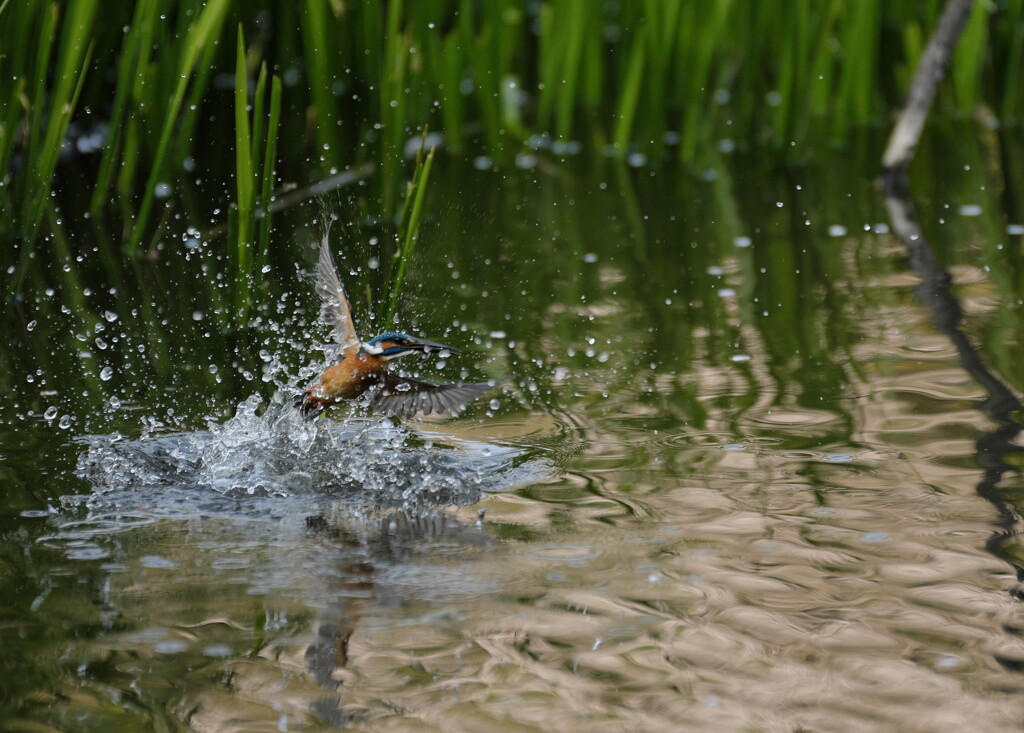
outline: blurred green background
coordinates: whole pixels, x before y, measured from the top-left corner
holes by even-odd
[[[944,2],[887,3],[880,0],[786,0],[697,2],[550,0],[535,2],[444,0],[378,2],[311,0],[290,3],[173,0],[47,2],[39,0],[0,3],[0,228],[7,295],[22,293],[51,259],[68,221],[88,221],[104,258],[138,257],[167,232],[191,224],[225,233],[226,272],[244,292],[236,304],[250,304],[246,281],[265,259],[269,234],[260,211],[290,204],[285,195],[349,170],[368,181],[358,204],[366,216],[388,221],[397,216],[404,192],[406,148],[427,127],[451,157],[486,158],[503,167],[537,151],[556,168],[566,156],[581,155],[597,170],[623,160],[638,168],[678,165],[698,172],[713,164],[717,148],[756,149],[789,164],[810,160],[820,150],[851,144],[853,131],[890,122]],[[1017,122],[1022,111],[1020,1],[979,2],[961,39],[937,108],[943,115]]]

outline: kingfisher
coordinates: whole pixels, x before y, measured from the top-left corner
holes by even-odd
[[[314,417],[338,402],[352,400],[370,392],[370,406],[388,415],[410,417],[418,413],[429,415],[433,413],[457,412],[467,404],[495,387],[495,382],[432,384],[392,374],[388,371],[391,361],[413,353],[425,358],[432,353],[444,355],[459,353],[453,347],[393,331],[384,332],[365,342],[358,337],[349,302],[339,279],[326,236],[322,239],[316,273],[316,291],[321,299],[321,317],[332,329],[332,337],[341,347],[340,361],[327,368],[310,388],[297,398],[296,405],[306,417]]]

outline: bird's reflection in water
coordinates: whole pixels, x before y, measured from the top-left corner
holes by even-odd
[[[441,541],[477,545],[489,544],[490,540],[482,530],[482,522],[470,526],[447,514],[434,511],[415,511],[404,510],[391,513],[380,519],[378,529],[369,536],[361,536],[321,514],[306,517],[306,529],[311,538],[334,545],[344,551],[336,555],[345,566],[338,568],[338,575],[346,579],[337,585],[334,597],[318,615],[315,641],[305,651],[304,660],[311,678],[329,693],[310,704],[311,713],[326,725],[341,727],[353,723],[353,714],[344,709],[344,673],[349,663],[349,641],[367,609],[401,599],[386,599],[374,579],[379,569],[408,562],[423,552],[423,548]],[[357,560],[351,557],[357,554],[363,555]]]

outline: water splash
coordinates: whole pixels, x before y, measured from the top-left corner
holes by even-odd
[[[241,402],[234,416],[221,424],[211,422],[205,431],[165,434],[144,434],[139,440],[127,440],[117,435],[86,438],[88,447],[79,458],[76,474],[91,483],[93,492],[80,500],[94,510],[124,509],[143,498],[149,510],[159,511],[161,500],[175,505],[166,509],[180,515],[183,494],[206,513],[215,505],[236,506],[245,499],[280,499],[300,496],[317,501],[328,498],[361,507],[414,509],[475,503],[483,492],[500,490],[538,478],[549,472],[514,447],[423,434],[390,419],[373,416],[350,416],[340,422],[325,418],[307,422],[290,404],[290,397],[281,391],[264,410],[258,395]]]

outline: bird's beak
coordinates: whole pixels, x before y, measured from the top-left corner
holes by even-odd
[[[420,339],[413,339],[406,347],[420,352],[425,355],[436,352],[447,352],[453,354],[459,353],[458,349],[447,345]]]

